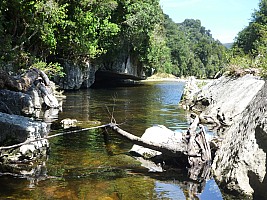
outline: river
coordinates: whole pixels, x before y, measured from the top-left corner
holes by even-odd
[[[0,175],[0,191],[1,199],[83,199],[96,200],[103,199],[107,200],[116,199],[130,200],[163,199],[179,200],[188,199],[206,199],[221,200],[223,196],[214,180],[210,179],[205,183],[198,183],[188,180],[184,173],[165,172],[161,173],[149,172],[127,154],[132,145],[109,130],[109,134],[103,134],[104,130],[98,129],[52,138],[50,142],[50,152],[48,158],[40,163],[34,176],[17,176],[6,174]],[[188,125],[187,113],[178,107],[184,86],[184,82],[150,82],[134,87],[123,87],[100,89],[93,89],[65,92],[66,98],[63,103],[63,110],[59,113],[57,122],[69,117],[88,124],[109,123],[112,119],[121,124],[121,128],[136,135],[141,136],[147,128],[157,124],[163,125],[175,131],[183,131],[187,129]],[[56,123],[51,126],[51,134],[64,131]]]

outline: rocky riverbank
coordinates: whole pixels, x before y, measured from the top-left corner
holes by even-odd
[[[267,114],[266,108],[267,104],[267,83],[260,78],[252,75],[246,75],[242,77],[222,77],[206,85],[201,89],[197,89],[194,85],[194,80],[188,81],[186,89],[194,89],[194,91],[185,90],[185,96],[182,103],[183,107],[198,113],[202,123],[211,124],[210,128],[217,133],[222,142],[220,148],[216,153],[212,166],[214,176],[220,186],[229,191],[254,197],[256,199],[267,199],[264,188],[267,188],[266,164],[267,142],[267,122],[266,118]]]
[[[52,118],[56,117],[52,115],[57,115],[61,105],[60,101],[60,97],[56,95],[55,86],[48,78],[44,72],[36,69],[31,69],[23,74],[15,76],[11,76],[5,72],[0,71],[0,125],[1,129],[0,136],[0,166],[1,172],[13,172],[15,171],[19,173],[21,168],[25,171],[25,166],[21,165],[25,163],[29,172],[32,171],[31,162],[42,157],[46,157],[49,144],[47,140],[42,138],[48,135]],[[16,145],[21,143],[25,143],[22,145]]]

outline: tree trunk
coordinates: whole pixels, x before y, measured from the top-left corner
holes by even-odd
[[[145,140],[123,130],[116,125],[111,123],[110,126],[112,129],[125,138],[137,145],[157,151],[161,152],[166,155],[170,156],[175,157],[187,156],[190,166],[194,166],[200,162],[206,162],[211,161],[211,153],[209,144],[205,136],[205,130],[203,126],[199,125],[199,117],[196,115],[194,115],[194,120],[187,132],[184,139],[181,141],[179,146],[171,146],[167,144],[163,143],[157,143],[150,141]],[[201,130],[197,131],[198,127]],[[150,136],[153,137],[153,135]]]
[[[112,129],[122,136],[135,144],[157,151],[161,152],[166,155],[174,157],[179,157],[185,154],[186,154],[186,149],[184,144],[182,143],[180,144],[182,145],[174,148],[164,144],[155,143],[150,141],[147,141],[130,133],[123,130],[114,124],[111,123],[110,126]]]

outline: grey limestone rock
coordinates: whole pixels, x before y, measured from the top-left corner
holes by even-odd
[[[0,113],[0,125],[1,129],[0,138],[0,146],[5,146],[14,145],[20,143],[37,139],[42,138],[48,134],[47,127],[46,123],[32,120],[26,117],[16,115],[12,115],[4,113]],[[46,151],[48,147],[48,141],[44,139],[45,140],[35,141],[21,146],[16,148],[6,149],[1,149],[0,153],[0,158],[1,162],[5,163],[6,162],[10,162],[19,161],[26,158],[29,160],[34,159],[38,153],[42,154],[41,148],[44,148],[44,151]]]
[[[221,186],[237,192],[252,196],[258,199],[264,199],[264,192],[267,187],[267,178],[266,174],[267,166],[266,162],[267,142],[267,83],[258,77],[249,74],[242,77],[222,77],[206,85],[199,91],[195,93],[193,100],[189,106],[193,110],[198,110],[200,113],[201,122],[215,123],[217,126],[224,127],[219,129],[214,129],[222,140],[220,148],[216,153],[212,167],[215,178]],[[203,107],[203,99],[210,99],[209,104]]]
[[[64,70],[66,75],[63,77],[56,77],[54,81],[58,84],[61,89],[72,90],[76,90],[81,88],[81,87],[85,88],[89,88],[94,82],[95,81],[95,77],[96,67],[89,62],[89,61],[81,63],[65,60],[61,61],[63,62]]]

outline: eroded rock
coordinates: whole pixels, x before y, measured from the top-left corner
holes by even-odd
[[[9,163],[21,161],[26,160],[32,160],[38,157],[45,155],[47,150],[49,146],[48,141],[44,139],[15,147],[13,148],[6,148],[6,147],[21,143],[38,139],[42,138],[48,134],[47,127],[46,123],[32,120],[26,117],[16,115],[12,115],[4,113],[0,113],[0,125],[1,129],[0,140],[1,147],[0,148],[0,163]]]
[[[97,68],[88,61],[84,62],[75,62],[68,60],[61,60],[63,67],[64,65],[64,70],[66,75],[63,77],[56,77],[54,81],[58,84],[61,89],[70,90],[76,90],[82,88],[88,88],[94,83],[95,79],[95,73],[97,69]]]
[[[226,129],[223,134],[223,139],[221,147],[216,156],[213,164],[214,174],[217,180],[221,182],[221,185],[225,186],[229,189],[257,197],[261,199],[267,199],[263,188],[267,188],[266,164],[267,142],[267,123],[266,119],[267,93],[267,83],[263,84],[255,84],[256,88],[261,87],[256,94],[256,90],[252,85],[251,89],[255,95],[247,97],[251,100],[242,102],[248,102],[247,106],[243,105],[244,109],[235,117],[233,119],[231,126]],[[242,108],[240,104],[239,109]]]
[[[216,153],[212,167],[215,178],[221,187],[236,192],[255,197],[257,199],[266,199],[266,195],[264,195],[264,188],[267,188],[266,166],[267,140],[267,122],[266,118],[267,114],[267,83],[263,80],[252,75],[247,75],[238,78],[234,77],[222,77],[206,85],[200,91],[196,92],[191,103],[188,107],[199,112],[200,116],[202,122],[206,122],[213,123],[216,129],[214,129],[222,140],[220,148]],[[209,104],[205,105],[206,100],[209,99]]]
[[[35,161],[37,162],[39,158],[46,157],[49,146],[48,140],[44,138],[48,133],[50,128],[51,122],[57,114],[60,108],[60,104],[56,96],[55,86],[43,71],[36,69],[30,69],[21,75],[13,76],[0,70],[0,125],[1,129],[0,134],[0,165],[1,169],[10,169],[12,173],[13,168],[19,169],[22,164],[26,165]],[[33,119],[38,118],[38,121]]]

